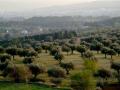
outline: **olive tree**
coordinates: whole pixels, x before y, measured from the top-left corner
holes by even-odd
[[[59,61],[59,64],[61,64],[61,63],[64,58],[63,54],[59,53],[56,53],[54,57],[55,60]]]
[[[47,72],[50,77],[60,78],[64,78],[66,75],[65,71],[61,68],[57,67],[52,68],[48,69],[48,71]]]
[[[105,47],[104,46],[101,50],[101,53],[105,54],[105,58],[107,58],[108,51],[111,50],[109,48]]]
[[[26,64],[31,64],[34,60],[35,59],[31,57],[27,57],[23,59],[23,63]]]
[[[12,56],[13,56],[13,61],[16,54],[17,56],[17,53],[18,49],[16,48],[7,48],[6,51],[6,53]]]
[[[33,64],[32,64],[28,66],[30,67],[29,68],[31,72],[34,76],[33,79],[36,80],[37,76],[40,74],[45,72],[45,68],[41,66]]]
[[[77,51],[80,52],[82,57],[83,57],[83,56],[86,51],[86,47],[81,45],[77,47]]]
[[[67,56],[68,54],[71,50],[69,47],[64,45],[63,47],[62,45],[62,50],[63,52],[67,52]]]
[[[64,69],[66,70],[66,74],[69,74],[70,70],[73,70],[74,68],[74,67],[73,63],[61,63],[61,65],[60,66]]]
[[[112,56],[111,57],[112,60],[113,55],[116,55],[116,52],[112,49],[111,48],[108,52],[108,55]]]
[[[71,45],[69,46],[71,50],[71,54],[73,54],[76,49],[76,46],[75,45]]]

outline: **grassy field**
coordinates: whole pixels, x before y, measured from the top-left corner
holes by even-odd
[[[67,76],[63,81],[60,86],[63,87],[70,87],[70,76],[76,73],[81,71],[83,69],[84,61],[81,57],[79,53],[78,52],[74,52],[74,53],[72,56],[71,54],[67,55],[64,51],[63,53],[65,57],[63,61],[64,62],[72,62],[74,64],[75,68],[74,70],[70,71],[70,75]],[[56,89],[44,87],[34,85],[22,84],[1,84],[0,82],[0,90],[59,90],[57,89]],[[45,53],[44,50],[40,55],[39,53],[39,57],[37,57],[33,63],[45,66],[47,69],[57,66],[59,66],[57,61],[55,59],[54,61],[53,55],[52,57],[49,53]],[[98,55],[97,52],[93,52],[98,61],[97,64],[99,69],[100,68],[104,68],[110,70],[110,63],[111,59],[110,56],[107,56],[107,59],[105,59],[103,54],[99,53]],[[38,75],[37,79],[38,78],[45,80],[46,85],[47,84],[50,84],[50,79],[51,79],[47,74],[48,73],[42,74]],[[21,58],[17,56],[14,58],[17,59],[13,62],[19,65],[20,65],[24,64],[22,62],[22,58]],[[113,57],[113,60],[116,62],[120,62],[120,57],[116,55],[116,56]],[[64,90],[63,88],[62,90]]]
[[[65,58],[64,59],[62,62],[72,62],[74,64],[75,68],[74,70],[70,71],[70,75],[68,75],[68,80],[70,76],[75,73],[78,72],[83,69],[84,63],[83,57],[82,59],[80,53],[76,52],[75,51],[73,55],[70,54],[70,52],[68,56],[67,53],[63,52],[62,52]],[[39,57],[37,57],[33,63],[36,64],[42,65],[48,69],[54,67],[59,66],[58,60],[57,62],[54,58],[54,57],[49,54],[50,53],[45,53],[45,51],[43,51],[40,55],[39,53]],[[94,54],[97,59],[98,63],[97,61],[98,68],[102,68],[110,70],[110,63],[111,59],[109,55],[108,55],[106,59],[105,60],[104,54],[99,53],[99,54],[95,51],[93,51]],[[23,64],[22,61],[22,59],[18,57],[16,57],[16,59],[15,63],[19,64]],[[113,61],[116,62],[120,62],[120,57],[116,55],[117,56],[113,56]],[[45,79],[49,78],[48,76],[44,74],[45,75],[39,75],[38,78],[41,77],[44,79],[45,77]]]
[[[64,89],[57,89],[51,88],[44,86],[35,85],[31,84],[18,84],[12,83],[14,84],[8,83],[0,83],[0,90],[66,90]]]

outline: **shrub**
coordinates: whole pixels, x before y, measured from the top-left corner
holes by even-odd
[[[54,49],[53,47],[50,51],[50,55],[54,55],[53,56],[58,53],[59,53],[59,49],[54,47]]]
[[[74,67],[73,63],[61,63],[61,65],[60,66],[64,69],[66,70],[66,74],[69,74],[69,71],[73,69],[74,69]]]
[[[8,65],[8,62],[3,62],[5,63],[0,63],[0,70],[2,71],[6,69]]]
[[[57,86],[61,84],[62,82],[62,78],[55,78],[51,79],[52,84],[53,83]]]
[[[1,55],[0,56],[0,60],[2,63],[7,61],[8,60],[12,59],[11,58],[9,55],[5,54]]]
[[[95,90],[96,88],[96,81],[92,75],[92,74],[89,70],[85,70],[81,72],[73,75],[71,78],[71,87],[75,90]]]
[[[30,67],[29,68],[31,72],[34,76],[33,79],[36,79],[38,75],[45,72],[47,70],[43,67],[38,65],[32,64],[28,66]]]
[[[23,63],[26,64],[31,64],[34,60],[34,58],[29,57],[25,57],[27,58],[24,58]]]
[[[56,67],[54,68],[52,68],[48,70],[48,75],[51,77],[60,78],[64,78],[66,75],[64,70],[60,68]]]
[[[31,77],[32,74],[31,73],[29,69],[29,68],[24,65],[16,65],[18,66],[14,65],[16,66],[8,66],[3,72],[3,76],[6,77],[7,76],[12,77],[10,78],[16,82],[18,82],[23,81],[28,82]]]
[[[7,48],[6,51],[6,53],[13,56],[13,60],[14,58],[14,56],[18,54],[18,49],[16,48]]]
[[[77,51],[81,53],[81,56],[83,56],[86,51],[86,47],[82,45],[81,45],[77,47]]]
[[[61,62],[64,58],[63,54],[59,53],[56,53],[54,57],[55,60],[59,61],[59,64],[61,64]]]

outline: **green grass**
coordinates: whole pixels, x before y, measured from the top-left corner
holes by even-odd
[[[0,83],[0,90],[66,90],[64,89],[56,89],[44,86],[37,85],[29,84],[19,84],[15,83],[17,84],[13,83]]]

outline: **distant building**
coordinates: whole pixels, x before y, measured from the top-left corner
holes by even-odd
[[[28,34],[28,31],[27,30],[23,30],[22,32],[21,30],[21,34]]]

